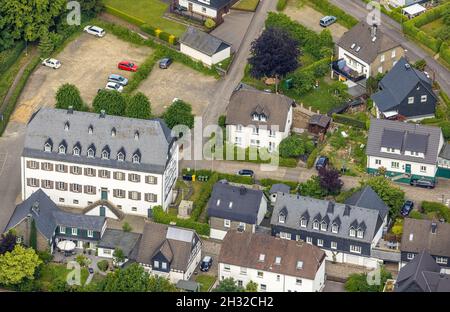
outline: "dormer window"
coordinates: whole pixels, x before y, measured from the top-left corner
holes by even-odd
[[[296,268],[299,269],[303,269],[303,261],[297,261],[297,263]]]
[[[70,126],[69,122],[66,122],[64,128],[65,131],[69,131]]]
[[[259,115],[255,113],[254,112],[253,116],[252,116],[254,121],[258,121],[259,119]]]
[[[109,159],[109,152],[107,150],[103,150],[102,153],[102,159]]]
[[[319,230],[319,222],[316,220],[314,220],[313,225],[313,229],[315,230]]]
[[[359,238],[363,238],[364,233],[363,230],[357,230],[357,237]]]
[[[112,128],[111,132],[111,136],[114,137],[115,137],[117,132],[115,128]]]
[[[259,119],[260,121],[264,121],[264,123],[267,119],[265,115],[263,114],[261,114]]]
[[[120,151],[117,155],[117,160],[120,161],[124,161],[125,157],[123,153],[121,152]]]
[[[356,45],[356,43],[354,43],[351,45],[351,49],[354,49]]]
[[[66,152],[66,147],[64,145],[60,145],[59,148],[59,153],[61,154],[65,154]]]
[[[136,154],[134,154],[132,158],[133,163],[140,163],[140,156]]]
[[[88,128],[88,132],[89,134],[93,134],[93,127],[91,124]]]
[[[259,256],[259,260],[257,261],[261,262],[264,262],[265,260],[265,254],[260,254]]]
[[[286,216],[284,214],[280,214],[279,216],[279,220],[278,222],[282,224],[284,224],[286,220]]]
[[[280,265],[281,263],[281,257],[276,257],[275,259],[275,263],[276,265]]]
[[[334,224],[333,224],[331,229],[332,231],[332,233],[338,233],[338,225]]]
[[[96,157],[95,156],[95,153],[93,149],[94,148],[89,148],[87,152],[87,157],[92,158]]]
[[[80,156],[80,148],[76,146],[76,147],[73,148],[73,155],[76,156]]]
[[[139,133],[137,130],[134,135],[134,139],[137,140],[139,140]]]
[[[44,151],[47,152],[51,152],[52,150],[52,144],[49,142],[48,142],[44,144]]]
[[[307,220],[303,218],[300,220],[300,226],[304,228],[308,227],[307,226]]]
[[[326,222],[322,222],[320,225],[320,230],[322,231],[326,231],[327,229],[327,223]]]
[[[356,236],[356,232],[354,228],[350,228],[349,234],[351,237],[355,237]]]

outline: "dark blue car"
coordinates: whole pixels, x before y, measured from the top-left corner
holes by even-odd
[[[316,164],[316,170],[320,170],[322,168],[326,168],[328,164],[329,160],[328,157],[324,156],[320,156],[317,161]]]
[[[408,200],[403,204],[403,205],[400,212],[402,216],[408,216],[411,211],[412,211],[414,207],[414,203],[412,201]]]

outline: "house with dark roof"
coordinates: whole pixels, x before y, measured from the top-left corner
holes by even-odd
[[[414,68],[407,62],[405,58],[401,58],[396,64],[383,78],[379,84],[379,91],[372,95],[372,99],[377,113],[377,118],[383,118],[416,121],[427,118],[434,117],[438,98],[432,89],[432,81],[422,72]]]
[[[139,243],[141,238],[141,234],[114,229],[106,229],[101,239],[97,245],[97,253],[99,257],[114,259],[114,250],[121,250],[125,257],[125,261],[122,263],[118,263],[120,266],[127,262],[130,258],[133,251]]]
[[[201,259],[201,249],[202,243],[197,233],[193,230],[146,221],[141,239],[132,253],[130,258],[142,265],[147,272],[168,278],[172,283],[176,283],[180,280],[189,280],[194,271]]]
[[[199,21],[203,22],[209,18],[215,21],[217,26],[224,21],[223,16],[228,13],[230,9],[238,0],[172,0],[170,8],[171,12],[179,14],[193,19]]]
[[[279,193],[274,208],[271,219],[272,235],[284,239],[305,242],[319,247],[326,252],[327,260],[337,262],[354,264],[374,268],[383,260],[373,256],[372,251],[380,239],[387,224],[389,208],[370,187],[366,187],[354,194],[344,204],[297,195]]]
[[[256,226],[260,225],[267,211],[267,200],[264,194],[261,190],[250,189],[243,186],[234,186],[225,181],[220,181],[215,184],[210,198],[207,205],[207,211],[209,218],[209,223],[211,228],[210,237],[221,240],[223,239],[227,232],[233,229],[244,232],[248,232],[255,233]]]
[[[27,127],[24,146],[21,159],[22,173],[22,195],[24,199],[40,188],[44,189],[48,196],[59,205],[80,208],[91,207],[90,214],[112,217],[120,215],[119,212],[149,217],[154,206],[162,206],[165,210],[171,202],[173,187],[178,176],[178,145],[175,138],[163,120],[159,119],[146,120],[108,115],[102,111],[101,114],[62,109],[42,108],[31,117]],[[106,200],[111,205],[104,205]]]
[[[365,21],[361,21],[342,36],[337,44],[338,52],[338,60],[332,63],[333,72],[338,75],[341,79],[357,82],[369,77],[373,77],[380,73],[384,73],[390,70],[400,58],[404,56],[404,51],[399,42],[395,41],[375,25],[368,25]]]
[[[367,159],[367,169],[368,173],[375,174],[381,171],[397,180],[408,183],[413,180],[422,178],[434,181],[437,175],[438,165],[438,157],[444,145],[444,139],[440,127],[428,126],[384,119],[371,119],[366,151]]]
[[[401,244],[400,248],[401,252],[401,260],[400,267],[404,266],[410,262],[423,251],[425,251],[431,255],[436,263],[450,272],[450,224],[434,220],[421,220],[406,218],[403,225],[403,230]]]
[[[281,141],[285,138],[289,136],[292,125],[294,100],[284,95],[243,88],[240,88],[231,95],[226,115],[227,140],[238,147],[243,148],[251,147],[267,149],[270,153],[277,150]]]
[[[237,281],[238,286],[245,287],[250,281],[258,283],[258,291],[263,292],[317,292],[322,290],[325,284],[325,252],[315,246],[301,242],[285,240],[261,233],[240,232],[232,230],[228,232],[224,239],[218,260],[219,264],[219,276],[220,280],[230,277]]]
[[[37,249],[41,251],[49,250],[52,252],[60,240],[69,240],[75,243],[76,247],[81,249],[87,246],[88,249],[95,249],[97,244],[101,239],[107,225],[105,217],[97,216],[91,216],[66,212],[60,209],[42,189],[39,189],[24,201],[17,205],[4,231],[5,232],[12,230],[15,232],[19,242],[29,246],[32,224],[36,226],[36,234]]]
[[[270,197],[270,201],[273,203],[275,203],[277,198],[278,193],[290,193],[290,186],[287,185],[282,183],[277,183],[272,185],[269,191]]]
[[[200,61],[204,64],[211,67],[230,57],[231,57],[231,45],[212,35],[193,27],[189,27],[180,39],[180,52],[196,60]]]
[[[426,251],[422,251],[411,261],[403,267],[399,271],[395,286],[395,292],[450,292],[450,275],[443,272],[441,267],[436,263],[434,258]]]

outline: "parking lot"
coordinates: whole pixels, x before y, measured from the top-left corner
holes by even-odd
[[[213,98],[218,82],[214,77],[205,75],[179,63],[172,63],[169,68],[163,70],[156,66],[146,80],[142,82],[138,90],[144,93],[150,100],[152,107],[152,113],[156,115],[162,114],[172,102],[174,98],[178,98],[192,105],[194,115],[202,115],[205,109]]]
[[[139,65],[147,58],[152,51],[150,48],[132,45],[119,39],[111,34],[107,34],[104,38],[99,38],[83,33],[54,58],[56,58],[61,61],[62,65],[59,69],[55,70],[48,67],[40,66],[36,69],[30,77],[19,99],[17,107],[12,117],[12,121],[17,121],[23,123],[27,122],[32,113],[39,108],[43,106],[55,106],[55,95],[59,86],[65,83],[71,83],[76,85],[79,89],[82,97],[85,102],[90,105],[99,88],[103,88],[106,84],[108,75],[112,73],[118,73],[117,64],[119,61],[126,60],[132,61]],[[128,72],[120,71],[120,74],[128,78],[132,75]]]

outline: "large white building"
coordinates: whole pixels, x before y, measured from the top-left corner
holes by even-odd
[[[28,124],[24,148],[21,160],[22,190],[22,199],[25,199],[41,187],[54,202],[61,206],[71,206],[81,208],[93,205],[97,202],[108,201],[124,213],[144,216],[148,216],[154,206],[162,206],[164,210],[171,203],[173,186],[178,176],[178,162],[179,154],[178,145],[170,130],[161,119],[143,120],[99,114],[58,109],[43,108],[34,114]],[[91,210],[107,217],[104,205]]]
[[[270,152],[276,151],[281,141],[285,138],[289,136],[292,125],[294,100],[283,95],[265,92],[257,90],[241,88],[232,94],[227,110],[226,120],[227,136],[227,141],[241,148],[246,148],[250,147],[265,148]]]
[[[258,284],[258,291],[263,292],[314,292],[321,291],[325,284],[325,253],[317,247],[304,243],[285,240],[261,233],[254,234],[247,232],[229,231],[224,239],[219,257],[219,279],[233,278],[239,286],[244,287],[251,281]]]

